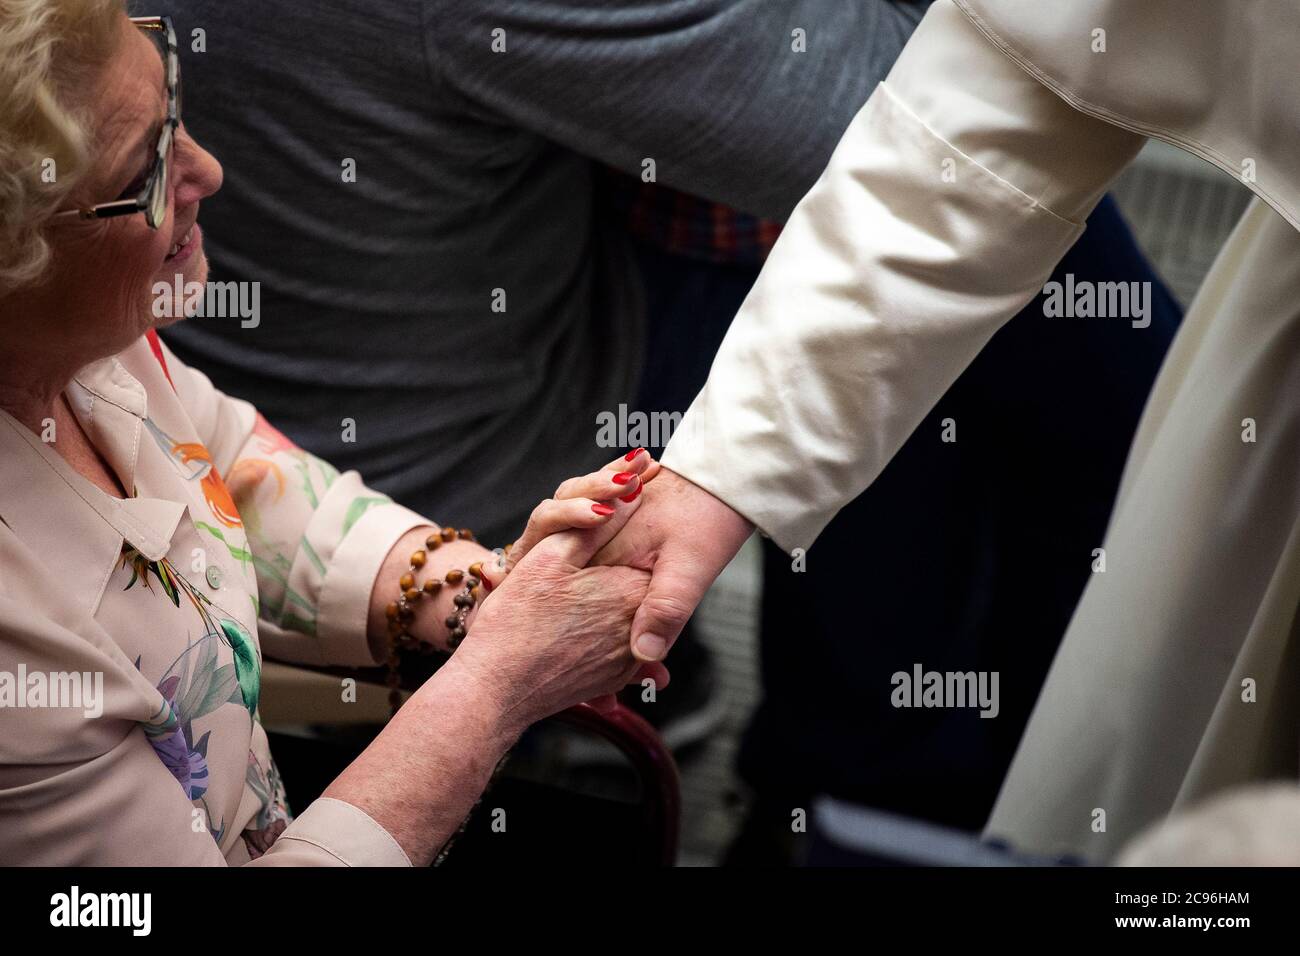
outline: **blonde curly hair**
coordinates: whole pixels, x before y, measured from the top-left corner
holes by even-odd
[[[0,296],[38,280],[50,262],[50,248],[44,233],[50,216],[65,205],[69,194],[90,165],[92,121],[77,104],[74,94],[80,84],[111,58],[121,37],[119,19],[126,9],[123,0],[0,0]]]

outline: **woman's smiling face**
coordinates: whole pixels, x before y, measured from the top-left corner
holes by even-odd
[[[207,263],[197,222],[200,201],[218,190],[222,179],[221,166],[181,128],[176,131],[172,146],[166,215],[158,229],[150,229],[143,214],[54,226],[49,233],[54,254],[51,272],[41,284],[48,307],[40,309],[43,330],[59,336],[87,361],[124,349],[149,328],[173,321],[156,315],[183,316],[179,300],[154,309],[155,286],[163,282],[170,290],[207,279]],[[167,111],[165,65],[158,47],[123,15],[120,23],[121,39],[111,60],[103,67],[84,108],[92,123],[94,159],[91,170],[72,193],[72,204],[81,207],[139,195],[147,181]]]

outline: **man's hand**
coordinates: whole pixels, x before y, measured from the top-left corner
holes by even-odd
[[[644,661],[658,661],[664,657],[711,584],[755,529],[753,525],[716,497],[665,467],[651,484],[645,485],[644,501],[613,540],[599,551],[592,563],[625,565],[653,572],[648,592],[633,621],[631,635],[633,655]]]

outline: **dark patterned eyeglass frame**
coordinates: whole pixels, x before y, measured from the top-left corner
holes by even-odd
[[[167,114],[162,126],[147,181],[139,195],[132,199],[123,199],[55,213],[55,220],[69,219],[93,220],[143,213],[150,228],[157,230],[166,217],[171,166],[171,153],[176,131],[180,124],[180,74],[176,34],[170,17],[132,17],[131,22],[144,31],[163,40],[166,49],[159,48],[164,60],[167,103]]]

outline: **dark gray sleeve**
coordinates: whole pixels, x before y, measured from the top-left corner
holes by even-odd
[[[657,181],[759,215],[784,219],[821,172],[846,126],[890,68],[930,0],[545,0],[426,0],[425,30],[430,69],[442,88],[476,110],[530,130],[571,149],[638,175],[646,158],[655,160]],[[802,30],[807,51],[795,50]],[[505,52],[493,52],[494,38],[505,45]]]

